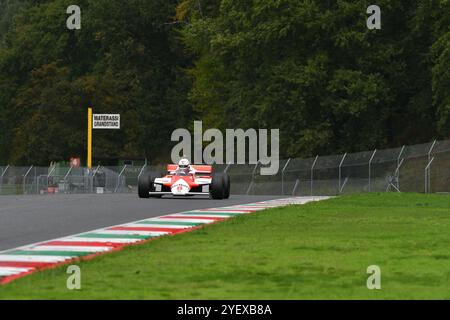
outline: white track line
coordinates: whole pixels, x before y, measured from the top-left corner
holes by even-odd
[[[49,245],[45,245],[41,246],[38,246],[27,249],[30,251],[54,251],[75,252],[104,252],[109,251],[113,248],[112,247],[86,246],[61,245],[57,246]]]
[[[67,260],[73,259],[73,257],[71,256],[52,256],[32,255],[0,255],[0,261],[13,262],[35,262],[52,263],[56,263],[61,262]]]

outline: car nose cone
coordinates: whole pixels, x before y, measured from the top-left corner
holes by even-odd
[[[189,185],[182,179],[179,180],[173,184],[171,190],[173,195],[184,195],[188,193],[190,189]]]

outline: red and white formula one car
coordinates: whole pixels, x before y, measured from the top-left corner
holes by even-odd
[[[208,196],[213,199],[228,199],[230,195],[230,179],[227,173],[213,173],[212,166],[206,165],[190,165],[188,159],[181,159],[178,165],[174,164],[167,165],[167,175],[163,176],[155,172],[144,173],[139,177],[138,186],[138,194],[140,198],[160,198],[164,195],[170,195],[178,197],[194,196],[197,195]]]

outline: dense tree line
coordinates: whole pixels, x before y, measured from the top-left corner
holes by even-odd
[[[367,30],[366,25],[368,1],[255,0],[251,1],[221,0],[77,0],[82,10],[82,30],[72,32],[65,27],[67,6],[74,3],[64,0],[0,0],[0,44],[0,163],[29,164],[46,164],[51,160],[66,160],[75,154],[84,157],[86,140],[86,106],[92,105],[98,113],[122,113],[123,129],[119,132],[95,132],[95,155],[103,157],[148,157],[154,160],[169,158],[171,132],[178,127],[191,127],[193,120],[203,120],[205,127],[232,128],[280,128],[282,157],[296,157],[379,148],[427,141],[435,137],[447,139],[450,135],[450,2],[442,0],[377,1],[382,10],[382,30]]]
[[[16,164],[47,164],[51,160],[66,160],[71,156],[78,155],[85,159],[87,106],[93,106],[96,113],[120,113],[122,117],[122,131],[95,131],[94,155],[101,158],[143,158],[147,155],[153,159],[171,153],[167,141],[173,129],[184,125],[189,114],[189,103],[185,98],[189,90],[189,84],[183,70],[190,62],[178,40],[179,34],[172,24],[177,1],[160,0],[144,1],[81,0],[76,2],[82,9],[82,30],[73,31],[66,29],[66,9],[73,2],[65,0],[41,1],[25,1],[24,7],[15,16],[0,52],[0,120],[2,131],[0,146],[0,162],[8,162]]]
[[[241,1],[227,0],[206,2],[201,12],[196,1],[186,0],[178,8],[178,19],[188,22],[183,32],[186,45],[196,54],[195,66],[191,71],[196,76],[190,96],[194,108],[212,125],[280,127],[284,156],[296,156],[354,151],[427,141],[435,137],[448,137],[450,98],[449,82],[450,58],[450,3],[446,1],[376,1],[382,10],[382,30],[370,30],[366,29],[366,9],[372,2],[362,0],[344,1],[302,1],[296,0],[268,1]]]

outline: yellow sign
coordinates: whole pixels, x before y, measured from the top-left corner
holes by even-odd
[[[87,138],[88,136],[87,147],[87,165],[90,170],[92,167],[92,108],[88,108],[88,131]]]

